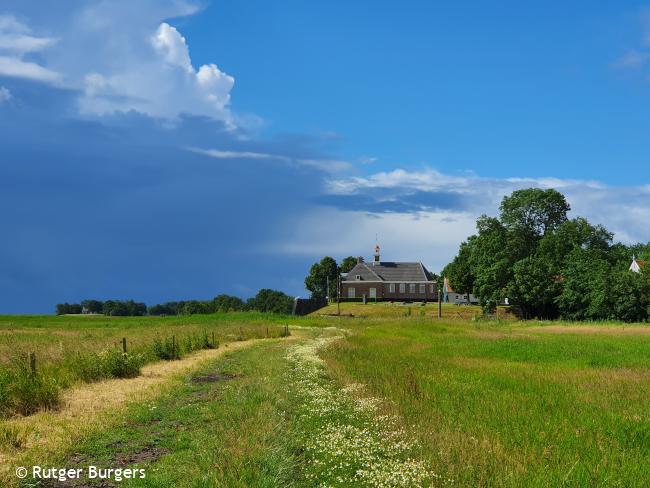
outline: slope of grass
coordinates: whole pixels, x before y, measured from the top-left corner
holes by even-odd
[[[438,302],[424,302],[369,302],[365,304],[358,302],[343,302],[338,305],[333,303],[312,313],[312,317],[318,317],[322,315],[337,314],[339,309],[342,315],[351,315],[355,317],[404,319],[421,317],[438,318]],[[447,303],[442,303],[442,319],[451,320],[467,320],[484,315],[478,305],[458,305]],[[500,318],[514,319],[507,307],[499,307],[498,313]]]
[[[573,333],[571,326],[563,333],[549,333],[526,325],[477,327],[471,324],[412,321],[408,325],[399,322],[385,323],[357,330],[347,341],[335,344],[325,353],[329,366],[342,380],[366,383],[372,392],[394,402],[394,408],[413,429],[413,433],[421,442],[421,456],[430,460],[435,470],[461,486],[644,486],[650,477],[650,337],[642,327],[637,334],[595,334]]]

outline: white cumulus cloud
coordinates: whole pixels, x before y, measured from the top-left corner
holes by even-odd
[[[199,10],[194,2],[182,0],[116,0],[110,1],[93,0],[85,3],[68,4],[64,7],[70,11],[65,14],[41,21],[34,29],[8,15],[0,17],[0,76],[20,77],[55,84],[79,91],[78,108],[83,115],[103,115],[118,112],[136,111],[150,116],[172,120],[183,114],[199,115],[222,121],[231,128],[235,123],[230,110],[230,94],[234,85],[234,78],[212,63],[196,67],[192,63],[187,39],[165,19],[191,15]],[[38,60],[28,57],[38,51]],[[32,30],[47,33],[40,35]]]

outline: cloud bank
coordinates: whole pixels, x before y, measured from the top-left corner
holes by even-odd
[[[16,10],[25,12],[25,18],[36,18],[37,27],[18,20],[13,14],[0,16],[0,75],[31,80],[78,91],[77,105],[81,115],[93,116],[134,111],[154,117],[176,120],[182,114],[205,116],[234,127],[234,119],[230,110],[230,96],[235,80],[212,62],[195,68],[192,63],[188,43],[179,31],[164,20],[194,14],[199,10],[198,5],[192,2],[165,0],[158,1],[148,0],[133,2],[126,0],[116,0],[111,2],[97,1],[87,3],[69,2],[49,22],[35,15],[35,9],[17,3]]]

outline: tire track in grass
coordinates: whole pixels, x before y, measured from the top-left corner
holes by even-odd
[[[328,487],[347,486],[392,487],[420,487],[451,480],[442,480],[423,462],[409,456],[416,444],[408,439],[399,417],[379,414],[379,408],[384,401],[371,397],[359,397],[356,393],[364,387],[358,384],[351,384],[341,390],[326,374],[324,361],[317,355],[319,351],[342,336],[335,336],[316,339],[291,347],[286,356],[290,366],[288,381],[299,400],[298,429],[301,434],[307,462],[305,469],[306,475],[314,486]]]

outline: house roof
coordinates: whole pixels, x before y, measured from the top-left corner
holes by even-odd
[[[367,281],[406,282],[411,281],[415,282],[420,281],[433,281],[433,275],[419,262],[383,262],[372,264],[363,262],[358,264],[341,280],[345,281],[358,281],[356,277],[359,276],[361,281]]]

